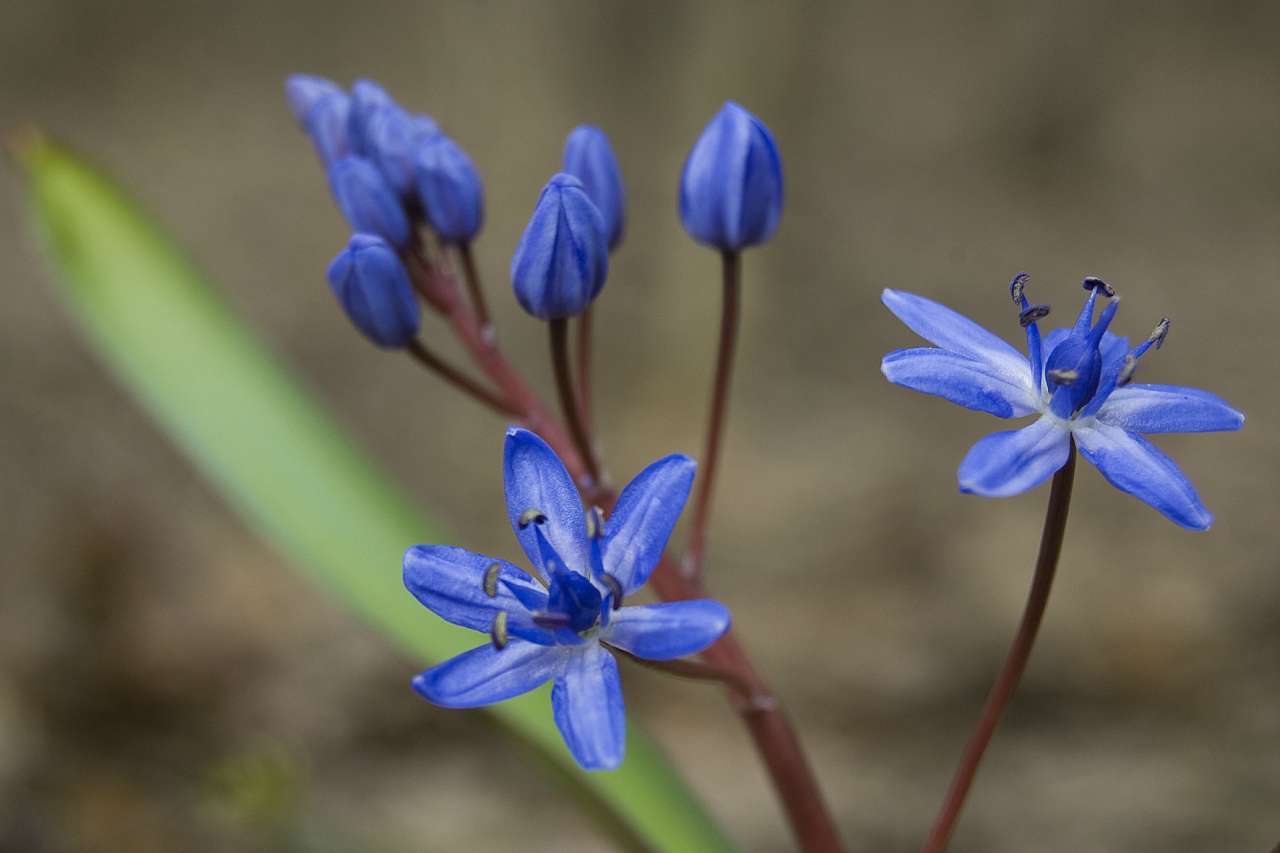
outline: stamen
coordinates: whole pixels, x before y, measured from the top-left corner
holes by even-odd
[[[1149,342],[1154,344],[1157,350],[1161,348],[1169,330],[1170,324],[1169,318],[1165,317],[1158,322],[1148,339]]]
[[[1122,387],[1128,384],[1136,371],[1138,364],[1138,360],[1131,352],[1125,355],[1123,364],[1117,376],[1116,383],[1116,387]]]
[[[1079,377],[1079,372],[1074,369],[1051,369],[1045,372],[1049,378],[1059,385],[1072,385]]]
[[[1100,290],[1107,298],[1114,298],[1117,292],[1108,284],[1100,278],[1092,276],[1086,276],[1082,282],[1082,287],[1087,290]]]
[[[1048,316],[1051,310],[1049,305],[1039,304],[1033,304],[1020,311],[1019,318],[1020,325],[1024,328]]]
[[[622,605],[624,591],[621,583],[616,577],[611,574],[605,573],[602,578],[603,583],[609,588],[612,596],[612,602],[611,609],[618,610]]]
[[[555,612],[543,612],[539,613],[534,613],[531,617],[533,623],[539,627],[550,629],[556,629],[569,626],[570,621],[570,617],[566,614]]]
[[[530,523],[541,525],[547,521],[547,517],[541,510],[534,508],[530,508],[521,513],[518,519],[518,527],[522,530],[527,528]]]
[[[604,533],[604,520],[603,511],[597,506],[593,506],[587,512],[586,518],[587,534],[590,539],[598,539],[603,537]]]
[[[1010,291],[1012,300],[1015,305],[1021,305],[1023,301],[1025,287],[1030,277],[1028,272],[1019,272],[1013,278],[1010,283]]]
[[[486,567],[483,578],[483,590],[488,597],[493,598],[497,596],[497,587],[498,577],[501,570],[501,566],[498,562],[493,562]]]
[[[492,624],[490,632],[491,641],[496,650],[500,651],[504,649],[508,644],[509,639],[507,630],[508,614],[506,611],[499,611],[496,615]]]

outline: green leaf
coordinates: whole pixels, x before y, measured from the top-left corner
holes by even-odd
[[[57,269],[63,295],[106,363],[234,507],[302,573],[323,585],[401,649],[428,665],[477,644],[477,634],[447,625],[417,604],[401,586],[400,558],[407,545],[446,539],[324,414],[234,316],[166,234],[119,189],[66,150],[29,130],[10,145],[27,174],[32,213]],[[493,717],[544,753],[628,848],[692,851],[729,849],[729,843],[654,744],[632,721],[625,765],[613,773],[585,773],[574,765],[552,721],[546,690],[492,707]]]

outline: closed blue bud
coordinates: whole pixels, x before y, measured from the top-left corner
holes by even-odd
[[[311,104],[301,123],[310,138],[317,153],[326,168],[330,168],[339,159],[351,153],[348,131],[350,100],[341,90],[322,94]]]
[[[285,86],[286,98],[298,123],[305,125],[306,118],[312,107],[324,96],[336,93],[341,94],[342,90],[337,84],[325,78],[307,74],[293,74],[287,78]]]
[[[433,137],[440,133],[438,126],[430,117],[409,114],[394,106],[384,107],[374,111],[365,125],[365,137],[369,156],[375,163],[394,191],[402,197],[407,197],[413,192],[415,180],[415,159],[418,151]]]
[[[397,247],[404,247],[410,239],[410,224],[402,204],[378,169],[366,158],[350,155],[341,158],[330,167],[329,176],[333,194],[342,213],[354,230],[378,235]]]
[[[369,122],[375,113],[382,109],[389,108],[399,110],[400,108],[387,92],[378,84],[365,78],[354,82],[351,93],[351,106],[348,129],[352,150],[356,153],[367,156],[371,155],[372,149],[367,133]]]
[[[603,218],[578,179],[568,174],[560,173],[553,177],[542,191],[530,221],[521,238],[511,262],[511,277],[517,300],[526,311],[543,320],[567,318],[582,313],[603,287],[607,273],[608,253]]]
[[[418,193],[428,222],[445,242],[465,242],[474,239],[483,222],[483,186],[479,175],[468,155],[452,140],[443,134],[438,134],[418,148],[415,161]]]
[[[420,309],[406,271],[395,249],[377,235],[357,233],[352,236],[347,247],[334,259],[328,269],[327,276],[332,289],[347,315],[363,334],[380,346],[388,348],[402,347],[417,335],[420,323]]]
[[[623,234],[625,214],[625,195],[619,166],[606,134],[599,127],[579,125],[567,137],[563,157],[563,170],[578,178],[603,218],[608,245],[611,251],[620,243]]]
[[[696,241],[727,251],[733,251],[767,241],[776,230],[783,203],[783,180],[781,162],[771,133],[759,119],[734,102],[727,102],[702,132],[685,162],[680,184],[679,207],[684,228]]]

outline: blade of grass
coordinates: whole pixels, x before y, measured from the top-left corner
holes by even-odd
[[[98,352],[122,382],[244,518],[300,570],[378,629],[397,647],[428,665],[477,644],[476,634],[443,623],[419,606],[401,586],[400,558],[408,544],[444,540],[438,528],[355,447],[232,313],[166,234],[124,192],[65,149],[31,130],[19,134],[9,146],[27,176],[32,216],[57,271],[61,292]],[[588,774],[575,767],[553,723],[545,690],[491,708],[494,717],[545,755],[628,848],[693,851],[729,849],[730,844],[655,745],[632,720],[626,762],[618,772]]]

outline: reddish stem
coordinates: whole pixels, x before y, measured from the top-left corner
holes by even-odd
[[[722,255],[723,285],[722,311],[716,367],[710,402],[704,453],[700,463],[700,473],[695,499],[690,537],[683,567],[686,575],[695,579],[700,579],[705,558],[707,530],[727,407],[740,310],[739,254],[726,250]]]
[[[1007,657],[989,695],[976,728],[972,734],[924,848],[925,853],[942,853],[947,846],[982,758],[1004,711],[1015,691],[1026,666],[1046,608],[1064,537],[1074,477],[1076,450],[1072,439],[1067,461],[1053,478],[1041,541],[1031,586],[1021,621]]]
[[[579,416],[593,453],[595,452],[592,418],[591,397],[592,322],[592,306],[588,306],[577,320],[576,375],[577,398],[579,405]]]
[[[569,365],[568,346],[568,320],[563,317],[549,320],[550,346],[555,380],[562,411],[569,426],[570,433],[586,466],[589,479],[583,486],[585,491],[592,492],[598,490],[600,479],[599,468],[594,456],[581,416],[581,405],[575,394]]]
[[[477,400],[501,415],[509,417],[521,415],[519,410],[510,402],[467,376],[432,352],[420,341],[415,339],[406,344],[406,349],[413,358],[457,389]]]

